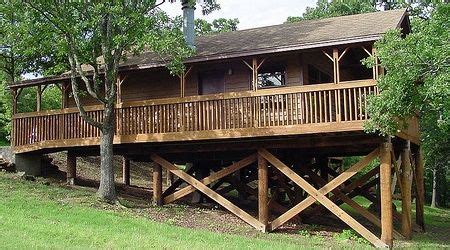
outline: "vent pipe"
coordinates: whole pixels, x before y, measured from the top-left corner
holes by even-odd
[[[185,40],[188,46],[195,49],[195,33],[194,14],[195,8],[192,4],[188,3],[191,1],[187,0],[183,0],[182,4],[183,16],[183,32]]]

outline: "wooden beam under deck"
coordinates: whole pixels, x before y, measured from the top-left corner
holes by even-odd
[[[157,142],[171,142],[194,141],[209,140],[232,139],[246,138],[265,137],[270,137],[305,134],[327,133],[350,132],[362,132],[363,128],[363,121],[354,121],[352,122],[346,122],[322,124],[310,124],[276,127],[258,128],[223,130],[199,131],[194,132],[190,131],[159,134],[141,134],[126,136],[115,136],[114,140],[114,144],[146,143]],[[98,146],[100,141],[99,138],[78,138],[76,139],[57,140],[49,141],[43,141],[28,145],[14,147],[14,153],[24,153],[43,149],[58,148],[65,148],[91,146]]]

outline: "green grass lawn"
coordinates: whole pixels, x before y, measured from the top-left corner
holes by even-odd
[[[295,236],[278,233],[265,234],[260,233],[250,236],[216,233],[204,230],[184,228],[165,223],[156,222],[146,217],[131,212],[125,207],[104,205],[96,201],[95,194],[91,189],[83,188],[75,189],[53,185],[44,185],[42,181],[29,182],[18,179],[9,174],[0,173],[0,248],[13,248],[17,249],[38,248],[76,248],[80,249],[89,248],[155,248],[178,249],[206,249],[215,248],[240,249],[244,248],[259,249],[361,248],[370,248],[369,244],[358,241],[340,240],[336,238],[327,239],[302,232]],[[427,220],[432,221],[439,230],[449,229],[449,210],[433,210],[427,209]],[[433,235],[427,238],[422,234],[423,245],[415,242],[412,246],[433,248],[446,245],[434,242]]]

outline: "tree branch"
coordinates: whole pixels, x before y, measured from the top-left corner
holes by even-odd
[[[43,17],[49,21],[59,30],[64,34],[68,34],[68,30],[60,24],[55,21],[54,19],[58,19],[54,16],[54,14],[50,12],[46,12],[41,9],[40,8],[35,6],[32,1],[27,0],[27,1],[24,2],[33,9],[40,13]]]
[[[81,63],[79,62],[76,50],[76,47],[72,37],[70,35],[65,37],[68,41],[69,45],[69,50],[73,60],[74,60],[75,71],[76,73],[77,71],[81,78],[84,82],[86,86],[87,91],[91,96],[99,101],[103,104],[105,104],[106,100],[98,95],[93,89],[90,82],[85,73],[81,67]]]
[[[92,118],[88,116],[86,111],[81,103],[78,93],[79,93],[78,84],[76,78],[76,64],[72,53],[70,51],[69,53],[69,62],[71,66],[71,81],[72,91],[74,98],[76,104],[83,119],[89,124],[102,130],[103,126],[102,124],[93,120]]]

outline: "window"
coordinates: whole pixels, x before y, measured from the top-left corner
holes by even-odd
[[[266,69],[263,69],[258,72],[258,86],[259,88],[263,88],[278,87],[287,85],[285,80],[286,78],[286,73],[284,68],[270,68]]]

